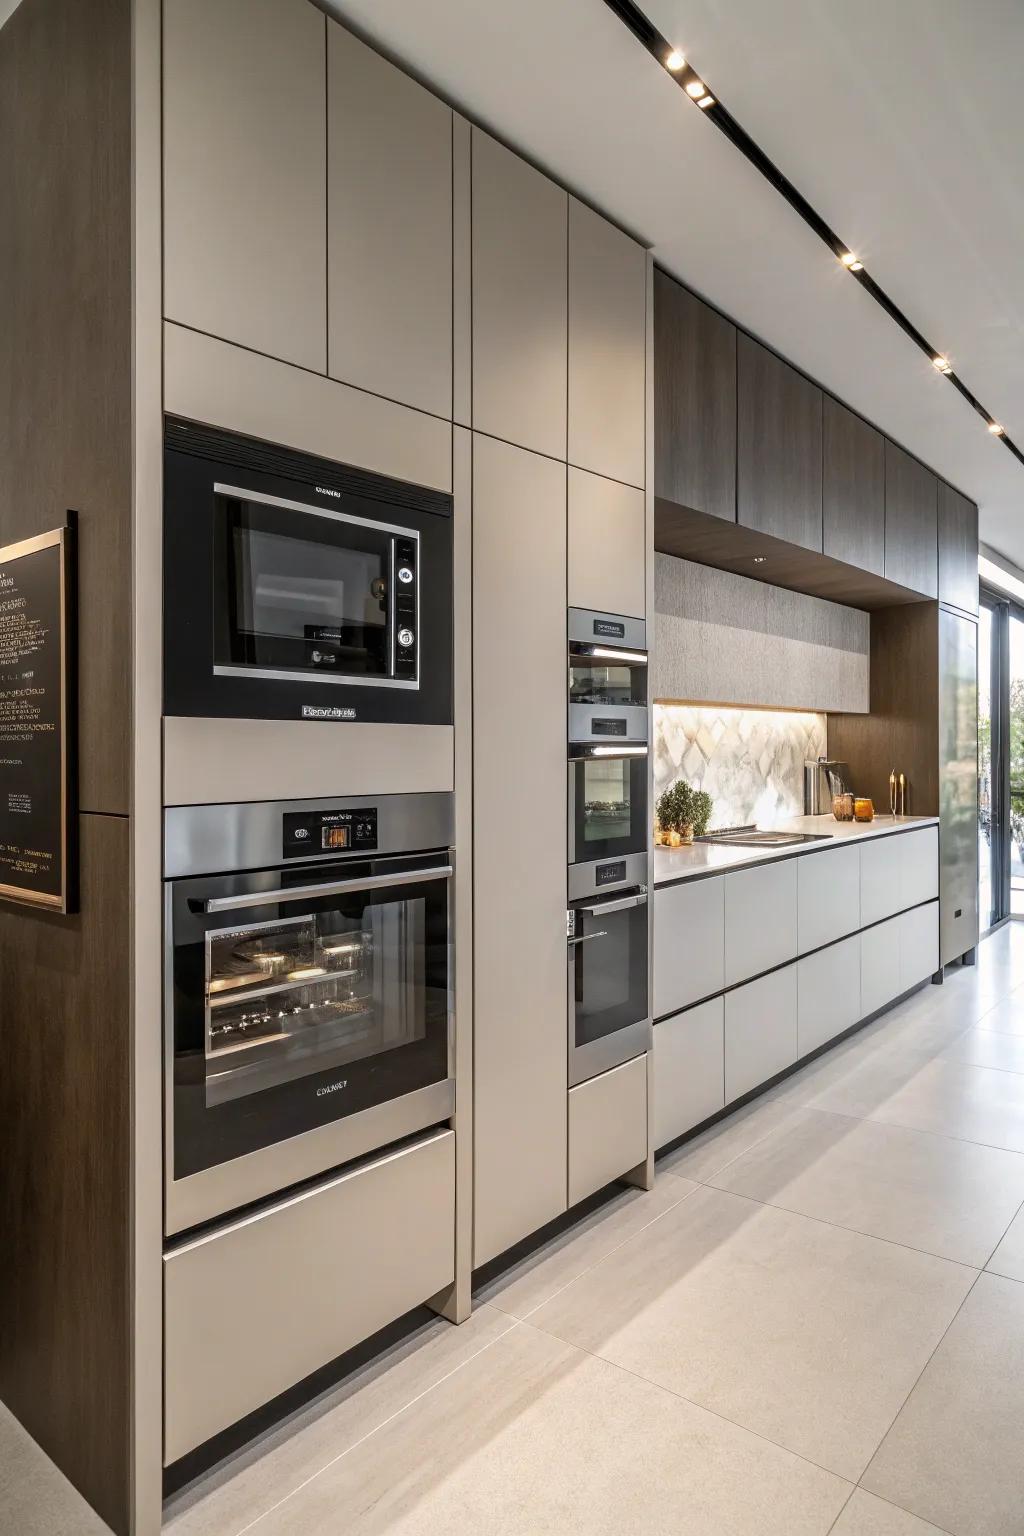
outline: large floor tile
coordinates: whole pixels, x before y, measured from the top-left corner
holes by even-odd
[[[947,1045],[941,1053],[944,1059],[1024,1074],[1024,1034],[1015,1035],[986,1028],[983,1018],[981,1024],[970,1027]]]
[[[0,1403],[0,1532],[5,1536],[111,1536],[109,1528],[78,1493],[4,1406]]]
[[[1024,1159],[1022,1155],[876,1121],[857,1120],[816,1110],[804,1110],[710,1180],[717,1187],[979,1268],[983,1267],[1024,1199]]]
[[[787,1121],[790,1114],[789,1108],[766,1097],[762,1097],[740,1108],[699,1135],[658,1159],[657,1170],[701,1183],[709,1180],[730,1162]]]
[[[1014,1035],[1024,1035],[1024,989],[995,1002],[983,1013],[978,1021],[984,1029]]]
[[[698,1185],[688,1180],[659,1172],[653,1190],[646,1192],[631,1188],[620,1189],[610,1200],[582,1220],[549,1240],[477,1291],[476,1302],[486,1302],[515,1317],[523,1318],[619,1245],[689,1195]]]
[[[640,1374],[852,1480],[858,1479],[976,1275],[967,1268],[705,1186],[531,1315],[535,1325]]]
[[[935,1060],[921,1066],[902,1086],[892,1091],[871,1113],[870,1118],[1024,1153],[1024,1085],[1019,1074],[947,1060]]]
[[[1024,1283],[1024,1210],[1020,1210],[1010,1225],[988,1263],[987,1268],[996,1273]]]
[[[852,1038],[767,1091],[776,1103],[822,1109],[859,1118],[866,1118],[915,1080],[934,1060],[940,1048],[928,1046],[914,1032],[876,1032]]]
[[[944,1536],[938,1528],[861,1489],[857,1488],[833,1528],[834,1536]]]
[[[229,1536],[243,1529],[313,1475],[432,1388],[515,1325],[512,1319],[490,1307],[481,1306],[459,1328],[436,1318],[322,1396],[301,1413],[174,1498],[167,1508],[165,1530],[173,1536]]]
[[[863,1480],[867,1488],[958,1536],[1019,1536],[1024,1526],[1024,1459],[1021,1448],[1021,1426],[1024,1421],[1024,1284],[984,1273],[970,1294],[872,1462]]]
[[[253,1536],[451,1536],[486,1532],[490,1536],[619,1536],[626,1531],[658,1536],[825,1536],[850,1491],[841,1480],[651,1385],[522,1324],[415,1405],[378,1431],[258,1523]]]

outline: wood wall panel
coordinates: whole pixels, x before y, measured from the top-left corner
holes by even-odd
[[[734,524],[736,519],[736,404],[737,398],[736,327],[663,272],[654,269],[654,465],[656,496]]]

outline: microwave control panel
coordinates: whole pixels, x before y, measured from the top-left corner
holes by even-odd
[[[376,807],[365,807],[354,810],[331,810],[308,812],[288,812],[283,815],[283,854],[285,858],[309,858],[349,852],[374,852],[378,846],[378,813]]]

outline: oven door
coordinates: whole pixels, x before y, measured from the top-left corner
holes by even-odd
[[[643,741],[648,740],[648,658],[646,650],[634,650],[569,639],[569,738],[575,742],[624,740]]]
[[[568,861],[571,865],[621,857],[646,852],[650,836],[648,809],[648,747],[641,744],[616,745],[572,742],[569,749],[569,776]]]
[[[236,1208],[446,1118],[450,1110],[450,857],[446,851],[420,856],[359,860],[168,883],[168,1231],[176,1231]]]
[[[630,1059],[649,1047],[651,1034],[648,1005],[648,900],[645,888],[633,886],[606,898],[590,897],[571,904],[568,914],[569,1023],[569,1083],[571,1087]]]

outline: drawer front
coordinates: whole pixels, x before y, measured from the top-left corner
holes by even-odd
[[[798,928],[799,950],[802,955],[857,931],[860,925],[860,848],[848,847],[828,850],[801,857],[798,861]]]
[[[914,832],[900,835],[892,840],[900,847],[900,907],[905,909],[937,898],[939,893],[938,851],[938,828],[928,827]]]
[[[724,878],[717,877],[656,889],[654,899],[653,954],[653,1014],[658,1018],[720,992],[724,985]]]
[[[654,1146],[657,1150],[724,1108],[724,1000],[715,998],[657,1024],[654,1029]]]
[[[901,993],[901,921],[896,917],[861,934],[861,1016],[867,1017],[888,1004]]]
[[[801,960],[798,966],[798,1049],[800,1057],[806,1056],[858,1022],[861,1016],[861,938],[857,934]]]
[[[907,834],[893,834],[876,838],[861,844],[861,926],[865,927],[895,914],[902,908],[901,879],[901,868],[904,855],[902,845],[908,841]]]
[[[939,969],[939,924],[938,901],[906,911],[900,918],[900,990],[906,991],[927,979]]]
[[[454,1133],[444,1131],[176,1250],[164,1259],[165,1464],[171,1463],[443,1288],[454,1279]]]
[[[568,1096],[568,1204],[572,1206],[645,1160],[648,1146],[647,1058],[645,1053],[570,1090]]]
[[[730,874],[725,877],[725,984],[732,985],[795,958],[798,946],[797,921],[797,859],[790,858],[779,862]]]
[[[797,1060],[797,965],[792,965],[736,989],[725,997],[724,1043],[725,1099],[729,1103],[757,1087]]]

